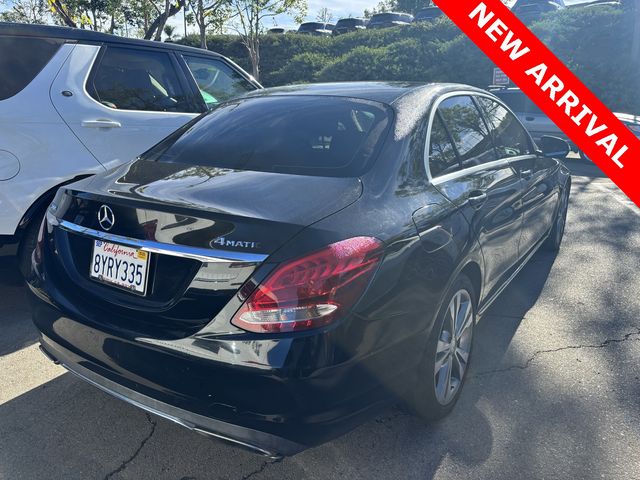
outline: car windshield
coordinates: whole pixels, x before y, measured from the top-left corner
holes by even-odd
[[[208,114],[188,124],[141,156],[142,159],[224,168],[334,177],[357,177],[367,169],[379,147],[391,122],[391,108],[374,102],[335,97],[295,96],[266,96],[256,98],[242,99],[222,104]]]

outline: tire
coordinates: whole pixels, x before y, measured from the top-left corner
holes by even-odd
[[[43,219],[44,213],[41,212],[32,218],[26,229],[24,231],[17,253],[18,267],[21,274],[26,280],[31,271],[31,257],[37,243],[40,226]]]
[[[563,238],[566,225],[566,220],[568,209],[568,205],[570,190],[570,182],[563,191],[552,229],[548,237],[543,245],[544,250],[552,252],[558,252],[560,248]]]
[[[471,358],[477,301],[472,282],[464,275],[460,275],[454,282],[446,294],[442,309],[438,314],[430,335],[424,357],[418,370],[415,383],[410,393],[410,408],[421,418],[431,421],[441,419],[450,413],[458,399],[466,378]],[[451,314],[454,310],[458,312],[457,317],[458,334],[455,343],[451,342]],[[466,356],[466,362],[464,362],[463,352]]]

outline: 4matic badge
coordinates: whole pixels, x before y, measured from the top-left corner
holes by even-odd
[[[236,240],[228,239],[224,237],[218,237],[210,242],[210,245],[215,248],[215,246],[222,247],[231,247],[249,249],[255,249],[260,248],[261,244],[259,242],[251,241]]]

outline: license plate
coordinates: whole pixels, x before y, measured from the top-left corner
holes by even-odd
[[[146,294],[148,268],[149,264],[149,253],[141,250],[95,239],[90,267],[90,277],[98,281],[144,295]]]

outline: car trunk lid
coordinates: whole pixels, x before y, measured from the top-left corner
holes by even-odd
[[[192,166],[139,160],[110,172],[66,187],[62,198],[57,201],[52,239],[56,253],[51,260],[53,274],[61,277],[57,283],[67,285],[67,295],[76,297],[76,303],[111,311],[131,328],[130,315],[135,311],[138,325],[145,334],[157,333],[159,326],[166,325],[166,335],[173,337],[193,333],[210,321],[226,304],[261,263],[305,227],[349,205],[359,198],[362,188],[358,178],[319,177]],[[146,250],[151,254],[147,295],[137,295],[96,281],[89,276],[95,239]],[[100,209],[106,205],[113,214],[113,225],[100,225]]]

